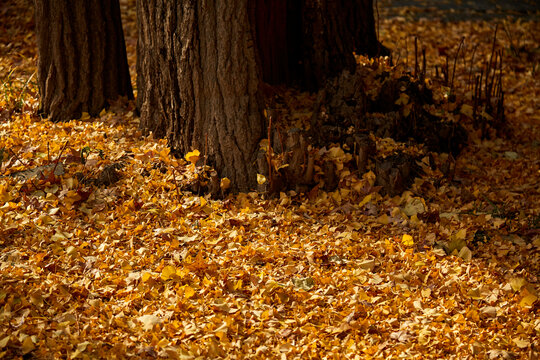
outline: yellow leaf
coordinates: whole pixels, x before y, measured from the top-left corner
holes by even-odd
[[[484,110],[481,112],[481,116],[489,121],[493,120],[493,117]]]
[[[329,149],[327,153],[330,158],[334,158],[335,159],[343,157],[345,154],[342,148],[340,147],[333,147]]]
[[[412,236],[407,234],[404,234],[402,237],[402,243],[406,246],[410,246],[414,245],[414,241]]]
[[[421,290],[421,295],[425,298],[429,298],[431,295],[431,289],[427,288]]]
[[[524,286],[528,283],[527,282],[524,278],[514,278],[510,279],[509,283],[513,290],[517,292],[518,291]]]
[[[29,336],[28,336],[23,340],[22,344],[21,349],[23,355],[27,354],[33,350],[35,349],[35,347],[31,337]]]
[[[269,146],[269,142],[268,139],[264,139],[260,141],[259,145],[260,149],[264,150],[265,152],[268,151]]]
[[[511,340],[520,348],[525,348],[529,347],[531,343],[530,342],[529,340],[521,338],[515,338]]]
[[[0,184],[0,204],[2,204],[6,202],[8,202],[13,199],[12,198],[9,192],[9,189],[7,184]]]
[[[529,308],[538,300],[537,296],[536,296],[532,294],[528,294],[522,298],[519,304],[522,307]]]
[[[153,329],[154,325],[162,323],[162,319],[157,316],[153,315],[142,315],[144,316],[140,316],[136,319],[139,320],[143,325],[143,329],[148,331]]]
[[[401,93],[399,99],[394,103],[397,105],[404,105],[408,104],[409,100],[409,96],[405,93]]]
[[[207,200],[203,197],[200,197],[199,200],[200,202],[200,206],[203,207],[207,204]]]
[[[0,341],[0,349],[4,348],[8,343],[10,339],[11,336],[9,335],[5,337],[1,340]]]
[[[466,246],[465,246],[461,248],[458,254],[458,256],[466,261],[470,261],[472,257],[472,253],[470,249]]]
[[[471,310],[467,311],[466,315],[465,315],[467,319],[477,322],[480,320],[478,312],[474,309],[469,309]]]
[[[372,197],[372,194],[368,194],[368,195],[364,197],[362,201],[359,203],[359,207],[363,206],[364,205],[370,201],[371,201]]]
[[[264,311],[262,314],[261,312],[260,319],[261,321],[265,320],[269,318],[269,311],[268,310]]]
[[[340,194],[339,191],[335,191],[331,193],[330,194],[330,195],[338,204],[341,203],[342,199]]]
[[[241,289],[242,287],[242,283],[243,283],[242,279],[239,279],[235,284],[233,288],[235,290]]]
[[[186,285],[184,289],[184,296],[187,300],[195,295],[195,290],[191,287],[188,285]]]
[[[39,290],[36,290],[29,295],[30,301],[30,302],[36,306],[41,307],[44,305],[43,297],[42,296]]]
[[[203,279],[203,285],[206,287],[210,286],[211,284],[212,286],[212,281],[205,276]]]
[[[425,328],[420,330],[418,336],[418,340],[421,345],[424,345],[428,343],[430,339],[429,340],[431,332],[428,328]]]
[[[257,174],[257,180],[258,184],[262,184],[261,185],[265,183],[266,182],[266,178],[265,176],[261,174]]]
[[[161,273],[161,279],[165,281],[170,279],[172,276],[176,274],[176,268],[173,266],[169,265],[164,267]],[[144,275],[143,273],[143,277],[144,279]]]
[[[407,104],[403,109],[403,115],[404,117],[408,117],[410,113],[412,106],[412,104]]]
[[[421,225],[422,221],[418,219],[418,216],[416,215],[412,215],[410,219],[410,224],[414,226],[418,226]]]
[[[467,294],[473,299],[478,300],[483,298],[480,288],[477,287],[477,288],[470,289]]]
[[[85,342],[80,343],[77,345],[77,349],[70,355],[71,360],[72,359],[76,358],[81,355],[80,354],[84,352],[89,344],[91,344],[91,343],[87,341]]]
[[[373,259],[368,259],[370,260],[365,260],[358,263],[358,266],[362,269],[366,270],[371,271],[374,269],[375,265],[375,260]]]
[[[386,214],[382,214],[384,215],[379,216],[376,220],[377,223],[382,224],[384,225],[389,224],[390,221],[387,215]]]
[[[152,276],[149,272],[146,272],[142,274],[142,278],[141,278],[143,282],[147,282]]]
[[[230,186],[231,180],[225,177],[221,179],[220,186],[221,189],[224,190],[228,189]]]
[[[359,289],[357,294],[356,295],[358,299],[358,300],[362,301],[362,300],[366,301],[371,302],[372,298],[364,291],[365,290]]]
[[[370,170],[369,172],[365,173],[362,175],[362,179],[368,182],[370,186],[374,186],[376,180],[376,176],[374,172]]]
[[[460,113],[464,115],[470,119],[474,118],[473,117],[473,108],[472,106],[467,104],[463,104],[460,110]]]
[[[455,239],[460,240],[464,240],[466,237],[466,229],[460,229],[455,235]]]
[[[425,212],[425,208],[424,203],[422,199],[417,197],[416,197],[409,199],[409,200],[403,209],[404,213],[408,216],[410,217],[415,215],[424,213]]]
[[[193,164],[194,164],[199,160],[200,156],[200,152],[197,150],[193,150],[192,152],[188,152],[185,156],[185,159]]]
[[[169,156],[170,152],[170,148],[165,148],[160,151],[159,150],[159,154],[160,160],[161,160],[165,163],[170,163],[170,158]]]

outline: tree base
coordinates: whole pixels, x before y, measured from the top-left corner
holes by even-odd
[[[457,156],[467,141],[467,132],[460,124],[449,122],[428,112],[424,105],[436,105],[431,90],[407,75],[396,78],[391,73],[360,65],[354,74],[346,71],[329,82],[317,95],[317,99],[312,105],[313,113],[308,131],[295,128],[286,129],[288,124],[276,124],[271,136],[271,150],[260,150],[257,170],[270,182],[261,184],[258,190],[273,193],[288,190],[307,192],[314,188],[331,191],[337,188],[341,179],[339,173],[343,165],[360,176],[371,169],[376,176],[375,184],[383,194],[396,195],[401,193],[412,185],[414,178],[421,174],[421,168],[416,163],[429,152],[441,152]],[[389,152],[377,148],[377,143],[383,148],[392,142],[396,148]],[[405,144],[422,150],[417,151],[404,149]],[[338,161],[331,157],[344,153]],[[269,165],[269,154],[273,163]],[[282,117],[289,116],[283,112]],[[390,137],[394,140],[383,140]],[[275,106],[275,96],[272,102]]]

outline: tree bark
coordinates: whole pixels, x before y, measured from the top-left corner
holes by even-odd
[[[196,148],[207,158],[207,164],[214,166],[220,176],[229,178],[235,190],[246,191],[253,189],[256,184],[256,153],[264,133],[263,105],[259,90],[259,75],[248,14],[248,0],[233,1],[227,0],[198,0],[171,2],[164,0],[137,0],[137,9],[139,29],[137,70],[138,104],[141,114],[141,127],[159,137],[167,137],[171,146],[183,154]]]
[[[108,101],[123,95],[133,99],[118,0],[35,0],[36,31],[39,57],[38,62],[38,84],[41,96],[40,113],[54,121],[62,121],[80,117],[83,111],[95,116],[106,106]]]
[[[203,154],[207,164],[213,166],[221,177],[229,177],[235,190],[247,191],[256,188],[257,160],[260,140],[266,136],[265,120],[261,114],[264,104],[261,98],[262,80],[274,84],[280,83],[300,85],[305,88],[316,89],[346,68],[354,72],[355,64],[353,53],[359,46],[366,47],[366,52],[374,52],[379,45],[375,36],[372,0],[358,0],[351,2],[343,0],[236,0],[189,0],[171,3],[164,0],[137,0],[137,9],[139,29],[137,67],[138,106],[141,113],[141,128],[159,137],[167,137],[172,148],[183,154],[197,148]]]
[[[389,54],[387,49],[379,43],[376,36],[373,6],[373,0],[304,0],[298,1],[276,0],[255,0],[251,2],[250,12],[264,81],[270,84],[298,85],[303,88],[315,91],[325,84],[327,79],[337,76],[346,69],[354,73],[355,65],[354,53],[376,56]]]

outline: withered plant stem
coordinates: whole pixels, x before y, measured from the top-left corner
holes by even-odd
[[[452,74],[450,85],[450,92],[453,93],[453,87],[455,75],[456,67],[458,56],[463,45],[465,37],[462,37],[456,53],[454,59]]]
[[[267,154],[268,164],[269,180],[269,184],[270,188],[271,188],[273,180],[272,173],[272,156],[271,139],[271,135],[272,123],[273,113],[271,110],[268,114],[268,126],[267,131],[268,141]]]

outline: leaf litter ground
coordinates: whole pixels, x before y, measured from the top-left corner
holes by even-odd
[[[9,358],[255,358],[527,358],[538,356],[540,327],[538,313],[540,230],[539,91],[538,22],[506,21],[507,32],[496,41],[505,54],[504,80],[506,113],[513,135],[484,141],[472,130],[469,144],[456,161],[453,178],[425,166],[425,174],[402,196],[388,197],[372,191],[373,173],[351,174],[344,165],[339,189],[331,193],[320,191],[312,197],[287,193],[270,200],[253,192],[215,201],[181,189],[199,175],[189,161],[172,157],[165,142],[141,136],[132,104],[116,104],[96,118],[84,117],[65,123],[52,123],[36,118],[35,55],[31,13],[16,2],[4,10],[0,46],[0,137],[0,357]],[[444,62],[443,52],[455,54],[462,36],[467,37],[468,50],[477,45],[478,68],[489,54],[494,25],[486,22],[443,22],[395,18],[381,21],[379,33],[384,44],[394,49],[401,64],[414,64],[411,46],[415,34],[427,50],[428,63]],[[456,92],[467,100],[469,67],[457,61]],[[128,51],[134,65],[134,9],[125,7]],[[381,152],[400,145],[383,138],[377,146]],[[289,101],[301,109],[305,94],[292,94]],[[444,155],[434,155],[439,166],[450,162]],[[444,96],[446,90],[435,84],[434,89]],[[334,149],[336,157],[347,156]]]

